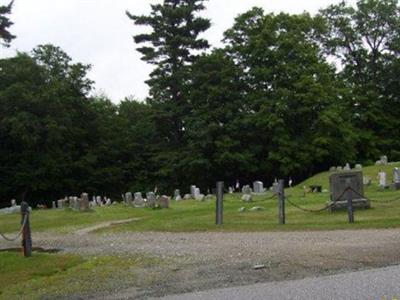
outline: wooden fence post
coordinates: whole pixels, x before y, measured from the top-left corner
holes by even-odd
[[[23,201],[21,204],[21,225],[24,226],[22,230],[22,243],[23,253],[25,257],[30,257],[32,254],[32,243],[30,226],[29,215],[29,206],[27,202]]]
[[[224,182],[220,182],[222,181],[218,182],[216,187],[217,189],[216,197],[217,195],[216,204],[216,224],[218,225],[222,225],[223,223],[223,206]]]
[[[278,188],[279,198],[279,223],[280,225],[284,225],[285,223],[285,203],[284,184],[284,180],[279,180],[279,184]]]

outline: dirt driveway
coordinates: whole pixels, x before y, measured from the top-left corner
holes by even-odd
[[[346,271],[400,264],[400,229],[390,229],[388,230],[365,230],[343,231],[239,233],[223,233],[219,232],[203,233],[168,233],[152,232],[96,235],[98,234],[73,234],[63,235],[48,233],[34,234],[35,246],[60,249],[64,252],[76,253],[86,255],[116,255],[124,257],[134,254],[140,254],[159,257],[167,263],[141,270],[140,280],[136,282],[134,287],[128,288],[122,283],[107,295],[101,294],[102,299],[122,299],[154,297],[187,292],[273,281],[292,279],[338,273]],[[87,295],[83,298],[96,298],[101,295]],[[0,248],[11,245],[0,242]],[[257,264],[260,269],[254,269]]]

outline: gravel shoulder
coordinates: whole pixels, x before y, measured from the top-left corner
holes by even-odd
[[[168,295],[268,282],[289,280],[335,274],[347,271],[360,270],[400,264],[400,229],[389,229],[387,230],[362,230],[330,231],[233,233],[219,232],[171,233],[150,232],[109,234],[93,234],[82,232],[63,235],[48,232],[33,234],[34,246],[52,249],[56,248],[64,252],[85,255],[114,255],[123,257],[135,254],[158,257],[166,263],[140,270],[140,281],[132,282],[128,288],[127,282],[120,282],[106,295],[79,295],[76,299],[94,299],[100,297],[106,299],[137,299],[150,297],[160,297]],[[15,247],[19,245],[0,241],[0,248]],[[254,270],[254,265],[264,265],[262,269]]]

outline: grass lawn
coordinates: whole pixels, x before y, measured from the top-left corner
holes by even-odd
[[[287,224],[283,226],[278,225],[277,206],[277,198],[271,199],[271,191],[265,195],[255,195],[252,203],[245,203],[240,200],[241,194],[225,194],[224,203],[224,226],[215,226],[215,200],[200,202],[194,201],[171,202],[171,209],[159,210],[154,210],[146,208],[141,209],[126,207],[122,204],[110,207],[96,208],[93,212],[82,213],[69,210],[36,210],[32,212],[31,221],[33,231],[44,231],[71,232],[77,229],[112,220],[120,220],[132,218],[140,218],[140,220],[125,224],[111,227],[99,231],[161,231],[180,232],[203,231],[257,231],[280,230],[317,230],[363,228],[389,228],[400,227],[400,195],[400,191],[386,190],[382,191],[378,188],[376,175],[381,168],[388,173],[388,180],[391,181],[393,168],[400,164],[388,166],[370,166],[363,169],[364,176],[369,176],[372,180],[372,185],[365,188],[365,194],[369,199],[384,200],[399,199],[390,203],[372,203],[372,209],[366,210],[356,210],[355,215],[355,224],[347,224],[347,212],[339,212],[331,213],[326,211],[319,213],[309,213],[298,210],[287,203],[286,218]],[[329,199],[329,193],[307,194],[304,198],[303,185],[322,185],[324,189],[329,189],[328,179],[329,173],[325,172],[315,176],[296,186],[285,191],[290,196],[290,200],[303,207],[314,209],[323,207]],[[20,216],[16,215],[0,216],[0,232],[15,232],[19,227]],[[264,210],[250,213],[249,208],[259,205]],[[246,212],[240,213],[238,209],[245,206]]]
[[[156,259],[139,256],[135,256],[122,258],[116,257],[87,257],[83,258],[77,255],[57,254],[33,253],[33,257],[25,258],[19,253],[13,252],[0,252],[0,299],[30,299],[57,299],[58,297],[72,294],[81,295],[109,290],[112,286],[112,282],[128,274],[131,281],[135,282],[135,269],[155,263]]]

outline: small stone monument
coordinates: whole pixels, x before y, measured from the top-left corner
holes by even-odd
[[[192,199],[192,195],[190,194],[185,194],[183,198],[183,200],[188,200]]]
[[[362,168],[363,168],[361,164],[356,164],[355,167],[356,170],[362,170]]]
[[[81,194],[79,210],[81,211],[85,211],[89,210],[89,198],[87,193],[83,193]]]
[[[146,205],[148,206],[146,207],[155,208],[156,206],[156,196],[154,192],[149,192],[146,194],[147,200]]]
[[[11,201],[11,207],[16,207],[17,205],[16,201],[17,200],[13,199]]]
[[[177,201],[181,201],[182,199],[180,192],[179,188],[178,190],[177,188],[174,192],[174,200]]]
[[[350,171],[351,169],[351,167],[349,163],[346,163],[345,167],[342,169],[345,171]]]
[[[254,183],[253,181],[253,189],[254,193],[264,193],[264,189],[263,182],[259,181],[255,181]]]
[[[336,171],[336,167],[335,166],[331,166],[333,167],[330,167],[329,172],[335,172]]]
[[[386,188],[388,186],[387,181],[387,176],[386,172],[385,172],[381,170],[378,174],[379,187],[384,188]]]
[[[346,198],[349,194],[352,199],[354,208],[370,208],[370,204],[368,200],[364,198],[363,180],[363,176],[361,171],[352,171],[348,172],[338,172],[334,173],[329,177],[330,189],[331,207],[331,211],[347,208],[347,200]],[[352,188],[350,192],[344,192],[348,187]]]
[[[336,171],[343,171],[343,167],[341,166],[337,166],[336,169]]]
[[[245,202],[251,202],[252,200],[252,191],[249,185],[244,185],[246,186],[243,186],[242,190],[243,196],[242,194],[241,200]]]
[[[229,190],[229,194],[233,194],[234,192],[234,188],[233,187],[229,187],[228,192]]]
[[[191,185],[190,188],[190,193],[192,198],[195,199],[196,186],[195,185]]]
[[[57,199],[57,208],[59,209],[63,209],[64,207],[64,200],[63,199],[59,199],[58,201]]]
[[[278,194],[279,192],[279,184],[276,178],[275,179],[271,188],[271,190],[274,194]]]
[[[159,198],[159,204],[162,209],[166,209],[169,208],[169,204],[170,198],[164,195]]]
[[[202,195],[199,188],[195,188],[195,192],[194,196],[195,200],[199,201],[203,201],[205,200],[205,196],[203,193]]]
[[[56,205],[56,201],[52,201],[52,209],[56,209],[57,208]]]
[[[127,192],[126,194],[125,192],[125,203],[128,205],[132,205],[133,203],[133,196],[131,192]]]
[[[134,194],[134,202],[133,200],[134,207],[139,208],[144,207],[145,205],[144,201],[142,197],[142,193],[140,192],[138,192]]]

